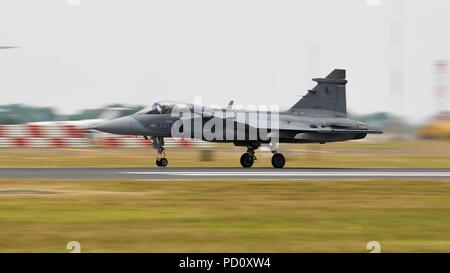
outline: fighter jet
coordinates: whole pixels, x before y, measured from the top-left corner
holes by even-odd
[[[156,166],[163,167],[168,165],[164,145],[164,138],[173,137],[193,138],[213,142],[228,142],[238,146],[247,147],[247,152],[241,156],[240,161],[243,168],[251,168],[256,160],[255,151],[263,145],[269,146],[273,154],[271,162],[274,168],[284,168],[286,159],[278,150],[278,143],[324,143],[350,140],[363,139],[368,134],[382,134],[381,130],[370,128],[364,123],[347,118],[346,95],[346,71],[342,69],[336,69],[324,78],[313,78],[317,85],[312,89],[287,111],[280,111],[253,109],[235,109],[232,102],[225,108],[218,108],[198,105],[173,102],[158,102],[132,115],[103,122],[96,125],[93,129],[114,134],[143,136],[146,140],[151,137],[153,148],[157,150]]]

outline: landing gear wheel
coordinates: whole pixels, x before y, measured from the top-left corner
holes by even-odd
[[[245,153],[241,156],[240,160],[240,164],[241,162],[242,167],[247,168],[253,167],[252,166],[254,162],[254,155],[253,155],[249,153]]]
[[[160,167],[166,167],[168,164],[168,160],[165,158],[157,158],[156,161],[156,165]]]
[[[168,164],[168,160],[165,158],[161,158],[160,161],[160,166],[162,167],[166,167]]]
[[[275,153],[272,157],[272,164],[274,168],[283,168],[285,164],[285,157],[280,153]]]
[[[157,152],[156,165],[159,167],[165,167],[168,165],[168,161],[166,158],[165,150],[164,145],[164,138],[159,136],[151,136],[152,143],[152,147],[157,150]],[[149,139],[145,136],[144,137],[145,139]]]

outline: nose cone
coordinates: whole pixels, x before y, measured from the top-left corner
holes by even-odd
[[[92,129],[104,132],[113,134],[128,135],[134,135],[141,134],[145,129],[136,119],[131,116],[126,116],[119,118],[115,119],[101,122],[95,125]]]

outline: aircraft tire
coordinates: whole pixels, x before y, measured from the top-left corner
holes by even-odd
[[[168,160],[165,158],[161,158],[160,161],[160,166],[162,167],[166,167],[168,164]]]
[[[251,168],[254,162],[254,156],[252,154],[248,153],[244,153],[241,157],[240,160],[241,166],[245,168]]]
[[[272,157],[272,164],[274,168],[283,168],[285,164],[285,157],[280,153],[275,153]]]
[[[166,167],[168,164],[168,160],[165,158],[160,158],[156,159],[156,165],[159,167]]]

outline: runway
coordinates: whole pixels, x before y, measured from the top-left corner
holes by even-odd
[[[237,168],[139,168],[117,167],[86,167],[52,168],[0,168],[0,179],[19,179],[23,178],[56,179],[141,179],[145,180],[190,179],[229,179],[233,180],[244,179],[254,179],[258,180],[269,179],[279,179],[283,180],[292,179],[374,179],[379,178],[402,179],[429,179],[450,180],[450,168],[336,168],[287,168],[283,169],[263,168],[253,168],[249,169]]]

